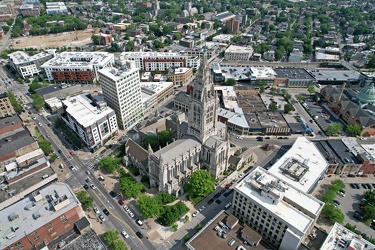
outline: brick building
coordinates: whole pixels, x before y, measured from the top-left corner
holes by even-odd
[[[7,93],[2,93],[4,94],[0,94],[0,118],[10,116],[15,114],[15,112],[13,106],[12,106],[8,97]]]

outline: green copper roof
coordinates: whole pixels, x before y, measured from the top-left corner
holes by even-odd
[[[367,86],[366,86],[356,95],[357,99],[362,103],[375,103],[375,90],[374,83],[372,83]]]

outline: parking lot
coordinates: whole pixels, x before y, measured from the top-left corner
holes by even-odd
[[[375,236],[375,230],[354,218],[353,216],[356,211],[360,211],[359,209],[359,205],[361,201],[364,197],[364,192],[371,189],[366,189],[362,187],[362,183],[366,183],[370,184],[375,183],[375,179],[373,176],[369,177],[341,178],[338,176],[331,175],[333,176],[324,178],[318,187],[313,193],[313,196],[320,198],[320,195],[323,194],[324,190],[328,188],[331,181],[336,179],[340,179],[346,184],[345,191],[345,196],[343,197],[338,194],[335,199],[337,201],[341,204],[337,207],[346,215],[342,224],[344,225],[348,223],[356,226],[359,231],[369,236]],[[353,188],[349,185],[352,183],[356,183],[361,187],[358,189]],[[328,232],[331,229],[321,223],[320,227],[324,229]]]
[[[336,122],[341,123],[343,126],[343,131],[347,130],[346,129],[346,124],[330,109],[325,105],[323,105],[319,103],[307,101],[305,102],[310,112],[310,113],[312,117],[310,121],[310,124],[313,120],[324,130],[326,130],[331,123]]]

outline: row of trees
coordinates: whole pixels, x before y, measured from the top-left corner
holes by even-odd
[[[346,187],[342,180],[335,180],[331,182],[331,186],[327,189],[327,191],[322,195],[321,200],[326,203],[321,213],[329,222],[333,224],[336,222],[341,224],[343,221],[345,216],[341,210],[334,205],[334,200],[336,197],[338,192]]]
[[[21,114],[23,110],[22,106],[21,105],[17,100],[15,97],[15,96],[12,92],[8,92],[8,97],[14,109],[17,114]]]
[[[102,158],[99,163],[99,167],[105,169],[107,172],[112,173],[119,168],[119,163],[121,162],[121,158],[114,158],[110,156],[107,156]]]
[[[78,199],[84,207],[89,208],[87,207],[91,207],[93,206],[94,198],[92,196],[91,197],[87,191],[83,190],[84,191],[79,191],[76,195]]]
[[[146,218],[150,218],[154,216],[158,216],[157,217],[161,216],[164,212],[165,205],[172,202],[176,200],[176,197],[165,192],[161,192],[156,195],[156,196],[152,197],[145,194],[140,195],[138,198],[136,203],[139,207],[143,216]]]
[[[59,118],[55,120],[55,124],[63,133],[73,145],[74,147],[78,149],[82,147],[82,145],[81,141],[77,135],[68,127],[62,119]]]
[[[136,197],[142,192],[143,188],[142,184],[138,182],[131,176],[127,173],[126,173],[124,169],[120,169],[119,171],[120,179],[120,191],[128,197]]]
[[[369,190],[364,193],[364,196],[366,200],[364,203],[364,205],[361,211],[361,213],[364,217],[364,221],[367,225],[371,224],[372,221],[375,217],[375,190]]]
[[[59,33],[70,31],[79,30],[84,30],[86,27],[86,23],[82,20],[76,17],[71,16],[67,15],[66,16],[54,15],[46,15],[42,16],[36,17],[31,17],[27,18],[27,23],[33,26],[30,31],[29,30],[30,35],[42,35],[50,33],[54,34]],[[50,21],[64,21],[64,24],[60,25],[51,24]]]
[[[115,230],[109,230],[105,232],[103,236],[105,243],[110,246],[110,249],[117,250],[127,250],[128,248],[125,243],[121,240],[119,238],[119,232]]]

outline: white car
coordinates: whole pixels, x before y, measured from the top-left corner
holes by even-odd
[[[98,208],[96,207],[93,208],[93,209],[96,214],[99,214],[100,212]]]
[[[127,231],[122,231],[121,233],[125,239],[129,238],[129,235],[125,232]]]
[[[244,174],[242,173],[238,175],[238,178],[242,178]]]
[[[207,207],[203,206],[200,208],[199,207],[199,212],[201,212]]]
[[[90,186],[94,191],[96,188],[97,187],[93,184],[91,184]]]
[[[99,219],[104,222],[105,221],[105,217],[103,215],[99,215]]]
[[[129,212],[130,211],[127,205],[123,205],[125,206],[123,207],[126,212]]]
[[[195,211],[192,215],[192,217],[196,217],[199,213],[199,211]]]
[[[128,211],[129,216],[132,218],[134,217],[134,214],[130,211]]]

